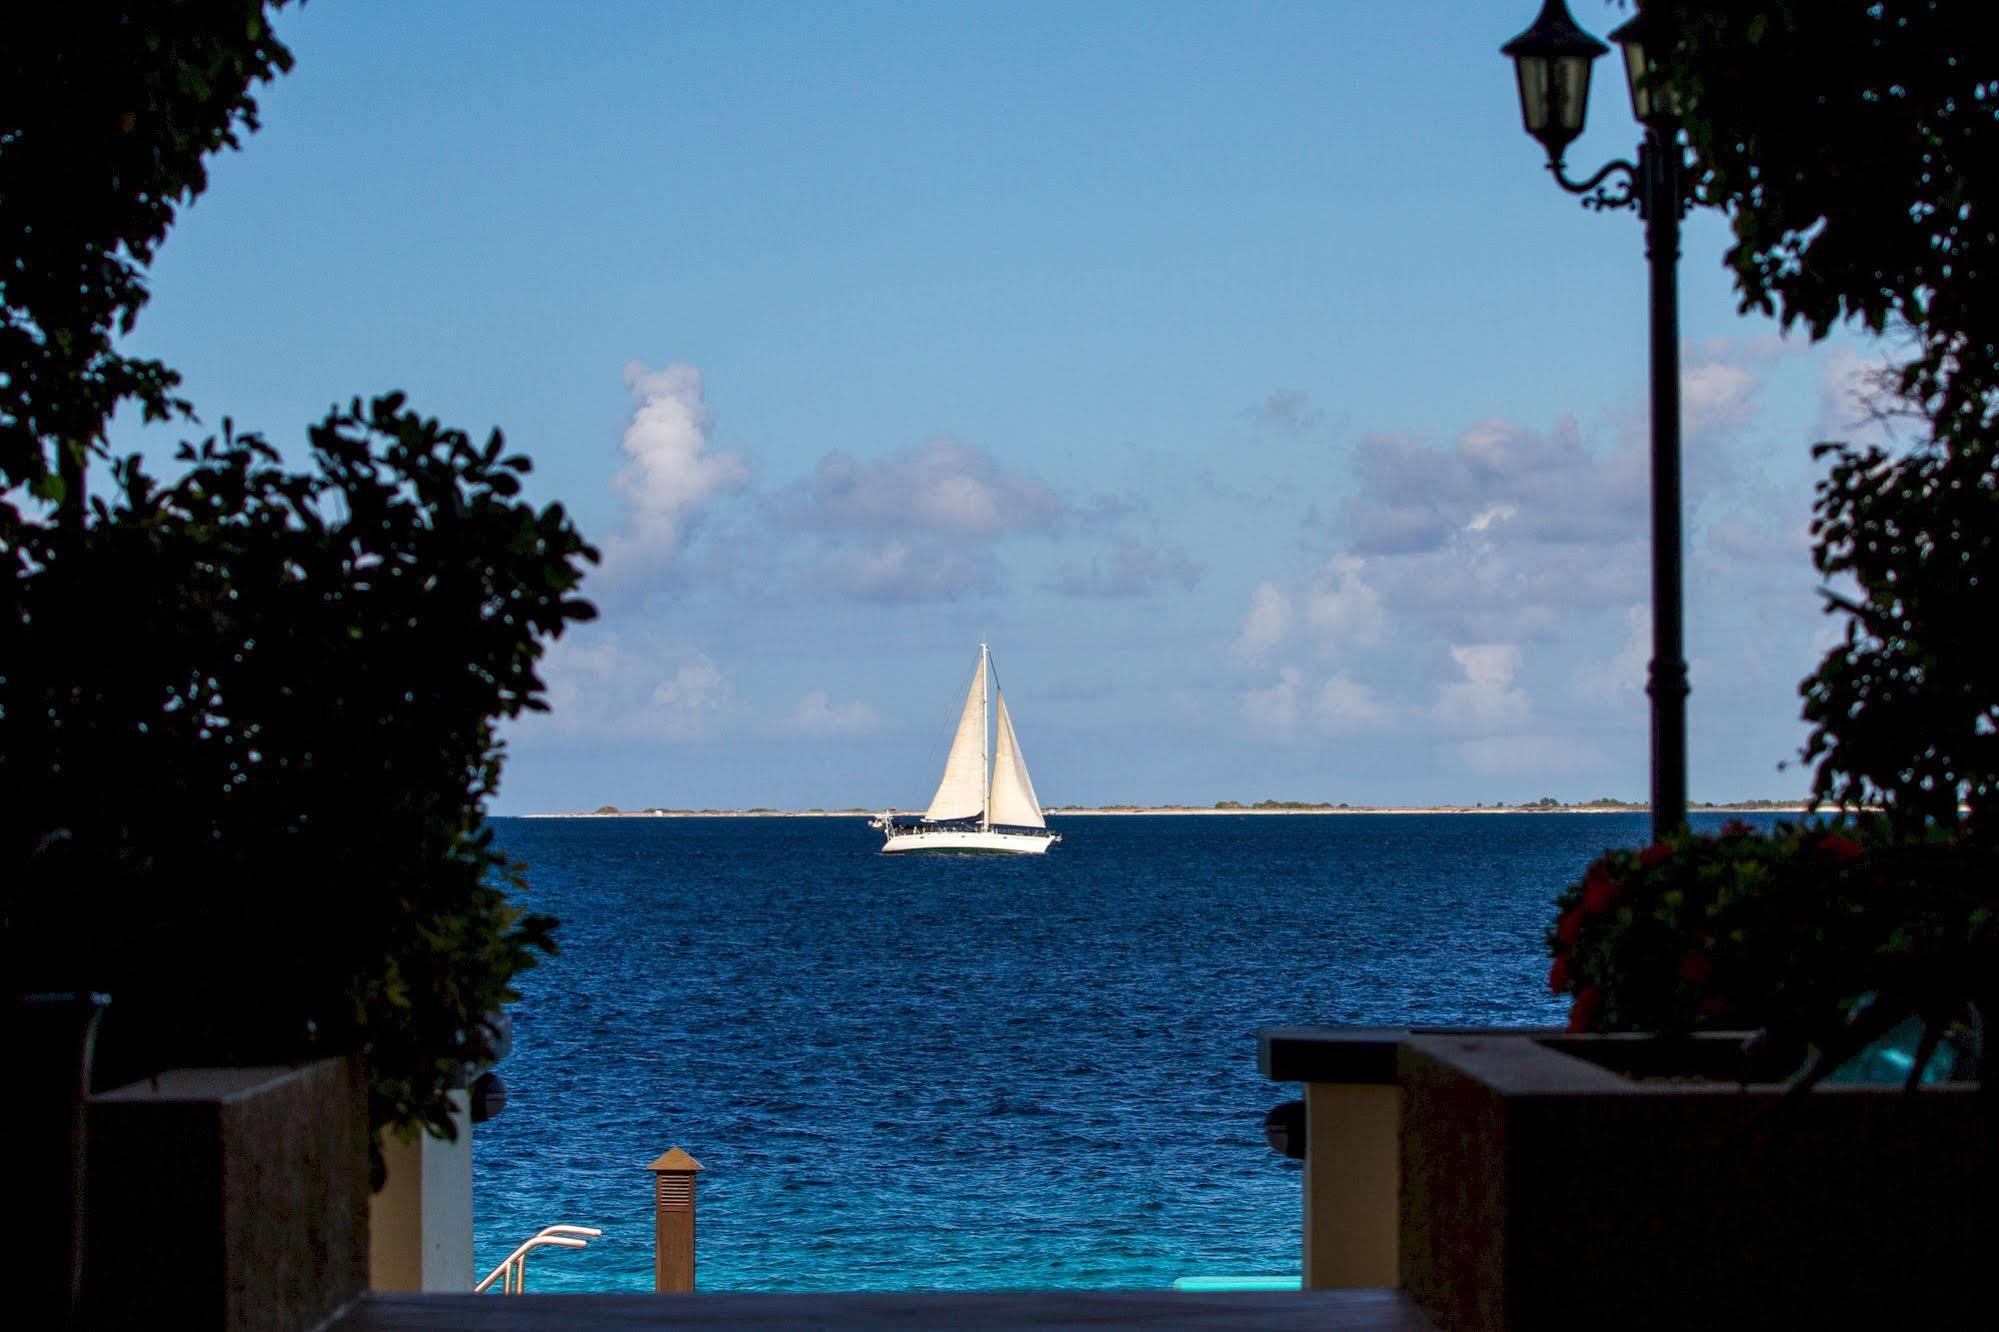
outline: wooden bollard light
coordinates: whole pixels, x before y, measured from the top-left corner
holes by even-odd
[[[656,1229],[655,1288],[657,1292],[692,1292],[695,1287],[695,1175],[704,1168],[682,1149],[674,1146],[647,1167],[655,1176],[655,1213]]]

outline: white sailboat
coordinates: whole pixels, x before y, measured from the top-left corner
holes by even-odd
[[[1041,854],[1061,838],[1046,826],[985,644],[981,644],[979,665],[967,697],[942,778],[928,809],[920,817],[898,816],[892,810],[879,815],[869,825],[885,833],[884,852],[936,851]],[[988,679],[996,702],[996,741],[988,767]]]

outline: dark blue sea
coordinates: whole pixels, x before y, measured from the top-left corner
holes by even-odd
[[[1299,1170],[1265,1146],[1260,1123],[1267,1108],[1298,1093],[1256,1073],[1254,1032],[1268,1024],[1559,1023],[1542,945],[1553,896],[1599,850],[1646,840],[1643,814],[1483,816],[1436,815],[1069,817],[1053,822],[1067,839],[1043,858],[886,857],[860,819],[497,820],[500,844],[530,866],[531,906],[561,916],[561,954],[521,980],[506,1112],[475,1137],[476,1256],[481,1275],[531,1232],[556,1221],[603,1227],[586,1252],[545,1251],[529,1263],[530,1291],[652,1288],[651,1160],[675,1144],[699,1159],[698,1280],[703,1290],[1162,1287],[1185,1275],[1297,1273],[1300,1250]]]

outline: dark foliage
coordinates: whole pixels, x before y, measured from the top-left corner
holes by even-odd
[[[1819,1054],[1800,1086],[1808,1086],[1911,1018],[1924,1034],[1905,1075],[1914,1086],[1943,1039],[1955,1032],[1966,1041],[1951,1065],[1962,1074],[1978,1045],[1967,1024],[1971,1013],[1999,1013],[1999,852],[1936,833],[1914,838],[1875,820],[1844,830],[1782,826],[1765,836],[1738,824],[1715,837],[1686,833],[1638,852],[1608,852],[1557,900],[1561,913],[1549,934],[1551,990],[1572,996],[1571,1028],[1580,1031],[1683,1032],[1699,1028],[1762,1029],[1781,1075],[1797,1068],[1809,1048]]]
[[[176,374],[158,361],[127,358],[112,347],[148,298],[142,273],[179,209],[206,187],[205,159],[258,124],[251,86],[291,67],[290,53],[272,34],[262,0],[206,0],[200,3],[74,1],[14,7],[0,43],[0,537],[15,513],[5,492],[24,485],[45,502],[61,499],[61,455],[101,449],[104,426],[121,401],[136,400],[149,420],[185,414]]]
[[[1782,827],[1766,837],[1736,823],[1716,837],[1685,833],[1641,851],[1606,851],[1558,899],[1559,918],[1549,934],[1551,992],[1572,997],[1571,1028],[1580,1031],[1658,1031],[1779,1026],[1817,1036],[1839,1027],[1849,1002],[1866,988],[1868,962],[1886,939],[1882,911],[1889,899],[1865,864],[1862,842],[1828,830]]]
[[[1736,237],[1729,258],[1744,303],[1823,336],[1841,320],[1856,319],[1874,332],[1906,331],[1916,342],[1904,385],[1946,439],[1993,424],[1999,347],[1999,63],[1990,40],[1990,12],[1981,5],[1922,0],[1649,0],[1645,7],[1678,34],[1672,76],[1682,95],[1700,197],[1725,208]]]
[[[1840,589],[1827,604],[1848,630],[1803,686],[1816,800],[1881,809],[1846,832],[1782,829],[1766,838],[1739,827],[1719,837],[1680,836],[1637,853],[1606,853],[1558,900],[1550,988],[1572,996],[1575,1029],[1683,1031],[1698,1026],[1756,1027],[1821,1053],[1800,1089],[1906,1021],[1921,1029],[1911,1085],[1944,1038],[1999,1017],[1999,848],[1993,837],[1999,777],[1999,680],[1985,645],[1999,564],[1999,451],[1993,447],[1999,412],[1999,73],[1982,8],[1929,0],[1645,0],[1644,11],[1673,44],[1665,66],[1682,105],[1697,199],[1725,210],[1736,238],[1728,257],[1744,305],[1822,338],[1843,321],[1907,340],[1908,358],[1881,386],[1880,405],[1915,426],[1914,447],[1901,454],[1834,443],[1817,449],[1831,464],[1815,503],[1815,566]]]
[[[549,921],[508,904],[521,870],[494,850],[482,815],[501,766],[495,721],[544,707],[536,667],[543,641],[593,612],[575,593],[591,551],[557,505],[538,510],[518,498],[525,459],[505,456],[497,432],[483,446],[407,409],[398,394],[333,415],[310,432],[311,471],[290,473],[258,439],[228,435],[183,452],[184,474],[161,486],[128,459],[77,541],[24,521],[0,574],[0,968],[12,988],[98,988],[115,996],[99,1048],[113,1079],[178,1063],[270,1059],[360,1048],[371,1072],[376,1122],[450,1131],[444,1095],[464,1063],[488,1053],[485,1018],[510,996],[508,980],[549,948]]]
[[[1877,802],[1895,827],[1914,837],[1936,828],[1991,842],[1999,826],[1999,678],[1988,633],[1999,620],[1999,479],[1990,453],[1924,448],[1898,458],[1876,449],[1823,446],[1834,464],[1818,495],[1814,558],[1822,574],[1851,580],[1859,595],[1833,595],[1831,608],[1847,617],[1847,633],[1804,684],[1805,717],[1813,726],[1805,757],[1817,761],[1815,792],[1850,807]]]
[[[101,1082],[181,1063],[273,1059],[358,1050],[367,1058],[376,1123],[450,1133],[446,1090],[491,1049],[487,1019],[510,995],[509,980],[549,948],[550,921],[509,904],[522,870],[494,851],[482,819],[502,760],[495,724],[543,704],[536,666],[546,640],[593,612],[574,592],[592,552],[557,506],[536,510],[518,497],[527,462],[418,416],[393,395],[334,415],[310,432],[311,470],[291,473],[259,439],[229,435],[182,454],[183,475],[162,485],[125,460],[110,498],[83,505],[82,464],[123,402],[154,421],[191,415],[170,368],[115,351],[146,299],[144,271],[180,208],[206,188],[206,159],[258,125],[250,88],[291,67],[267,17],[283,0],[80,2],[11,14],[0,63],[0,989],[104,989],[115,997],[100,1043]]]
[[[1978,817],[1999,784],[1999,678],[1981,658],[1974,629],[1991,623],[1999,373],[1999,74],[1982,8],[1924,0],[1649,0],[1644,9],[1677,38],[1669,67],[1680,92],[1700,197],[1726,211],[1736,236],[1729,258],[1745,308],[1762,309],[1821,338],[1843,320],[1906,339],[1907,361],[1880,386],[1880,402],[1911,427],[1913,447],[1901,454],[1834,443],[1819,448],[1830,468],[1816,498],[1815,560],[1820,571],[1858,594],[1833,596],[1827,609],[1847,619],[1847,634],[1803,684],[1817,799],[1884,806],[1894,827],[1915,836],[1934,828],[1986,836],[1991,819]]]

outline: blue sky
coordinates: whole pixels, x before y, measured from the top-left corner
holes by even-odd
[[[990,640],[1041,795],[1051,803],[1289,798],[1381,804],[1645,794],[1645,272],[1636,218],[1586,213],[1547,180],[1496,47],[1533,17],[1534,0],[1500,4],[369,4],[316,0],[279,21],[298,68],[262,95],[265,129],[226,159],[163,249],[133,348],[179,366],[208,426],[226,416],[288,444],[333,401],[400,386],[425,410],[477,432],[498,425],[536,461],[535,494],[565,502],[608,556],[590,588],[604,615],[550,657],[555,713],[514,728],[500,813],[616,805],[921,805],[936,777],[979,641]],[[1681,286],[1687,375],[1692,789],[1696,800],[1800,793],[1796,684],[1827,639],[1806,547],[1812,443],[1853,423],[1848,384],[1876,353],[1851,339],[1812,349],[1735,310],[1717,218],[1691,219]],[[1578,167],[1631,151],[1636,135],[1613,62],[1603,62]],[[1577,16],[1601,33],[1616,11],[1582,0]],[[168,441],[123,425],[117,443],[161,450]]]

